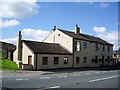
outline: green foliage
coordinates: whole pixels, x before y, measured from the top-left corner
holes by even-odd
[[[14,61],[11,61],[7,59],[3,56],[2,56],[0,52],[0,69],[3,70],[20,70],[17,65]]]

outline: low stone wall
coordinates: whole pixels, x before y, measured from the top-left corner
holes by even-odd
[[[23,64],[22,67],[22,69],[27,70],[32,70],[33,69],[33,65],[25,64]]]

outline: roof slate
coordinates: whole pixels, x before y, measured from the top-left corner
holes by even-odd
[[[58,44],[52,43],[46,43],[42,42],[32,41],[22,40],[22,42],[24,42],[34,53],[45,54],[61,54],[70,55],[72,54]]]
[[[57,30],[61,31],[71,37],[75,38],[76,39],[80,39],[88,41],[97,42],[103,44],[114,45],[112,44],[111,44],[104,40],[98,37],[91,36],[86,34],[81,34],[83,33],[76,34],[73,32],[60,29]]]

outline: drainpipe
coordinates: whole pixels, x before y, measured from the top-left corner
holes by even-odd
[[[36,63],[35,66],[36,64],[35,69],[37,72],[37,53],[36,55]]]
[[[72,66],[74,69],[74,37],[73,40],[73,66]]]

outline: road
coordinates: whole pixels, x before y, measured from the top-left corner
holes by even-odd
[[[39,90],[40,89],[45,89],[62,88],[118,88],[118,86],[120,86],[118,82],[119,82],[119,76],[120,78],[119,72],[120,70],[110,70],[108,71],[84,71],[69,73],[50,74],[42,75],[35,75],[29,76],[27,75],[23,77],[7,77],[2,78],[2,87],[9,88],[35,88]]]

